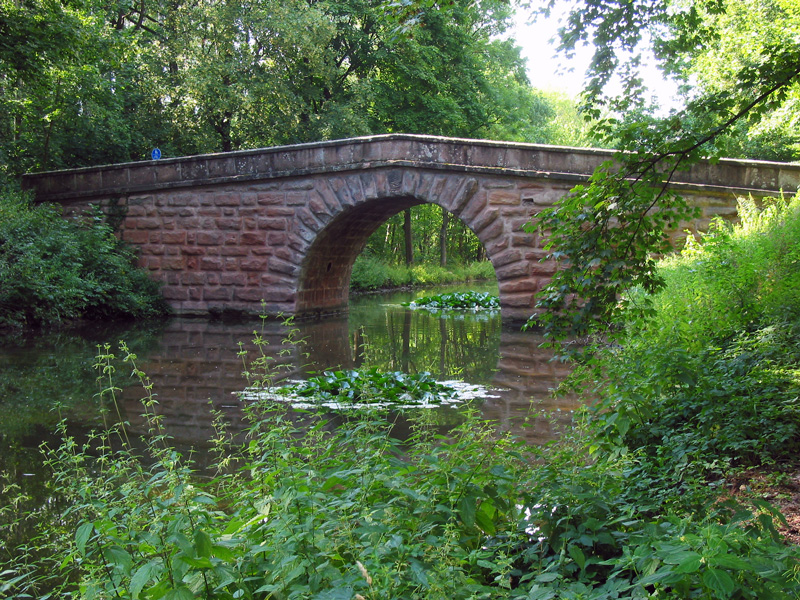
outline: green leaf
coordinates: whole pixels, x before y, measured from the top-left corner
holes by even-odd
[[[586,559],[585,555],[581,549],[575,544],[570,544],[567,549],[570,556],[581,569],[583,569],[586,563]]]
[[[713,567],[717,566],[729,569],[744,570],[751,570],[752,568],[751,564],[737,556],[725,553],[725,554],[716,555],[708,558],[708,564]]]
[[[86,554],[85,547],[94,529],[94,524],[91,522],[81,524],[76,531],[75,538],[77,547],[80,553],[85,556]]]
[[[710,568],[702,574],[703,583],[714,592],[717,597],[721,599],[730,598],[735,588],[734,582],[727,572],[719,569]]]
[[[459,502],[459,516],[463,523],[468,527],[475,527],[476,509],[476,500],[475,496],[469,495],[463,497]]]
[[[494,517],[496,513],[496,509],[493,502],[488,499],[483,499],[475,515],[475,520],[479,528],[488,535],[495,535],[496,531],[496,527],[494,521]]]
[[[194,533],[194,543],[197,556],[209,558],[212,554],[212,541],[209,535],[204,530],[197,528]]]
[[[126,574],[129,574],[133,564],[131,556],[126,550],[118,546],[109,546],[104,549],[104,556],[108,562],[121,570]]]
[[[137,569],[131,578],[130,585],[130,593],[133,600],[136,600],[141,592],[153,576],[158,573],[160,565],[157,561],[150,561]]]
[[[188,587],[182,586],[168,592],[163,598],[163,600],[195,600],[195,596]]]
[[[695,552],[686,552],[684,557],[677,564],[675,568],[675,572],[685,574],[699,572],[702,561],[701,555]],[[666,563],[668,562],[665,558]]]
[[[181,561],[195,568],[200,569],[210,569],[214,566],[210,558],[206,557],[199,557],[197,558],[183,555],[178,557]]]

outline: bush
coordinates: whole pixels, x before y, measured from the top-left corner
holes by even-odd
[[[87,223],[63,219],[58,208],[50,205],[32,206],[22,194],[7,190],[0,192],[0,326],[17,327],[52,324],[82,318],[147,317],[163,314],[167,309],[158,292],[158,286],[145,272],[135,267],[135,256],[114,235],[112,230],[98,214]]]
[[[793,457],[800,451],[800,230],[800,200],[778,201],[759,212],[749,202],[742,205],[742,225],[732,226],[718,221],[699,243],[689,243],[682,254],[662,262],[667,287],[653,297],[654,313],[649,319],[630,323],[621,347],[601,349],[593,378],[603,372],[598,418],[606,436],[634,451],[642,451],[651,468],[673,471],[678,486],[689,479],[689,472],[699,477],[721,477],[736,465],[756,465]]]
[[[752,200],[740,199],[739,213],[742,224],[734,225],[720,219],[715,220],[699,242],[689,235],[683,252],[660,263],[659,269],[666,281],[666,290],[654,296],[655,317],[644,334],[655,343],[680,343],[686,347],[700,348],[715,340],[723,340],[741,331],[752,330],[778,322],[792,322],[800,318],[800,195],[791,200],[775,199],[759,211]]]

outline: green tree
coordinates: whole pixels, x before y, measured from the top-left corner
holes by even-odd
[[[544,327],[544,335],[554,340],[607,328],[631,309],[647,312],[647,305],[631,305],[625,294],[637,285],[650,292],[662,287],[661,278],[655,273],[652,253],[670,249],[665,232],[693,213],[666,185],[675,173],[706,157],[715,158],[737,141],[737,129],[751,131],[784,114],[784,123],[791,123],[787,110],[792,104],[800,71],[800,38],[793,34],[798,24],[797,3],[789,0],[695,0],[680,2],[669,0],[583,0],[575,4],[560,32],[561,50],[570,53],[580,42],[594,45],[594,54],[582,100],[586,116],[596,119],[595,133],[619,150],[615,165],[607,164],[598,169],[587,185],[577,186],[569,197],[540,215],[537,225],[551,231],[551,254],[564,265],[541,295],[535,322]],[[685,105],[664,115],[649,103],[640,73],[643,53],[649,46],[662,71],[684,84]],[[767,11],[772,23],[759,28],[752,24]],[[607,91],[616,76],[620,93],[612,94]],[[539,2],[546,14],[556,2]],[[727,38],[737,33],[739,42]]]

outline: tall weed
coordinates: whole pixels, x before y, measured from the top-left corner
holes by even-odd
[[[798,553],[778,541],[768,506],[755,513],[736,509],[733,520],[712,507],[701,517],[649,494],[657,474],[639,469],[639,453],[599,452],[591,445],[592,429],[578,428],[556,445],[529,449],[467,410],[460,425],[443,435],[427,412],[414,416],[410,439],[393,438],[391,414],[372,411],[335,419],[321,414],[291,412],[266,400],[245,407],[250,426],[245,439],[232,439],[220,417],[213,447],[220,459],[210,472],[198,472],[190,459],[174,449],[160,427],[152,384],[136,365],[136,357],[122,345],[122,364],[105,347],[95,361],[103,396],[113,410],[120,365],[141,382],[151,432],[140,453],[122,425],[109,420],[107,428],[80,444],[61,426],[62,445],[44,450],[55,477],[55,492],[69,502],[60,518],[40,523],[39,532],[4,556],[0,565],[0,592],[9,598],[273,599],[506,599],[694,597],[794,598],[800,590],[797,577]],[[274,364],[260,349],[256,358],[244,361],[250,385],[270,385]]]
[[[741,203],[741,225],[732,225],[717,221],[700,242],[689,242],[682,254],[661,262],[667,286],[654,297],[655,314],[650,318],[630,324],[622,347],[602,348],[592,378],[603,382],[599,388],[598,421],[606,438],[644,455],[650,467],[664,474],[670,470],[678,487],[699,477],[720,477],[733,466],[760,464],[794,457],[800,448],[800,198],[789,201],[780,199],[760,211],[749,200]]]
[[[740,199],[739,211],[741,223],[737,225],[719,219],[713,222],[708,232],[701,235],[700,241],[689,235],[683,253],[661,261],[659,270],[666,280],[666,288],[654,296],[655,317],[642,329],[634,329],[635,335],[645,336],[663,345],[678,344],[694,349],[725,339],[741,331],[753,330],[779,322],[794,322],[800,318],[800,196],[790,199],[775,199],[762,209],[758,208],[752,199]]]

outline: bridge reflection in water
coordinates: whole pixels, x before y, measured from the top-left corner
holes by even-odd
[[[575,397],[553,399],[551,391],[569,372],[564,364],[550,361],[551,353],[538,347],[542,340],[538,335],[502,325],[499,316],[481,319],[443,319],[418,311],[413,312],[396,306],[379,313],[361,313],[355,308],[348,317],[293,324],[297,336],[305,341],[299,346],[285,344],[288,328],[281,323],[252,321],[234,324],[203,320],[177,319],[169,322],[161,334],[140,357],[139,367],[151,378],[166,431],[180,444],[201,444],[213,434],[211,409],[222,412],[233,433],[246,429],[241,404],[236,394],[246,387],[243,358],[238,355],[240,347],[248,352],[247,359],[255,358],[258,351],[252,340],[257,329],[263,337],[262,351],[273,358],[281,379],[298,379],[320,369],[376,366],[383,370],[429,371],[438,379],[458,379],[498,388],[479,406],[484,417],[498,422],[498,429],[514,431],[532,443],[541,443],[555,437],[558,427],[567,425],[578,403]],[[141,388],[129,387],[121,393],[125,416],[135,432],[147,432],[139,401],[143,394]]]

